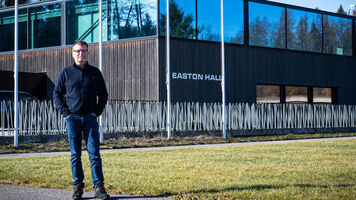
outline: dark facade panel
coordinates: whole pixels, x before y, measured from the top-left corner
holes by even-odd
[[[356,104],[356,80],[354,77],[356,73],[356,58],[352,57],[303,52],[259,47],[245,47],[241,45],[226,44],[225,54],[226,86],[226,102],[247,102],[251,103],[256,102],[256,84],[286,85],[316,87],[329,87],[336,88],[338,100],[338,104]],[[202,80],[195,80],[186,74],[207,74],[220,75],[221,70],[220,66],[220,43],[201,41],[194,41],[182,39],[171,39],[171,97],[172,101],[180,101],[221,102],[221,90],[220,81]],[[165,80],[165,39],[160,37],[160,80]],[[160,100],[166,101],[166,87],[164,83],[160,83]],[[180,73],[179,77],[176,76]]]
[[[157,39],[148,39],[146,40],[141,40],[107,43],[103,45],[103,73],[109,94],[109,98],[115,100],[145,100],[158,101],[158,72]],[[68,46],[64,48],[43,50],[35,51],[30,51],[19,53],[19,72],[46,73],[48,78],[47,83],[47,99],[51,99],[53,90],[59,71],[65,66],[70,65],[73,61],[71,54],[71,47]],[[13,54],[4,54],[0,56],[0,70],[9,71],[13,71]],[[98,67],[98,44],[93,44],[89,46],[89,63]]]

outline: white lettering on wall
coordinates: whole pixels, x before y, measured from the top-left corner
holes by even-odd
[[[217,81],[221,81],[222,79],[221,75],[204,74],[192,73],[188,73],[172,72],[172,79],[192,80],[200,80]]]

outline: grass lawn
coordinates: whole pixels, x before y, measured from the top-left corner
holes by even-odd
[[[102,154],[105,180],[108,191],[113,194],[128,194],[154,196],[167,196],[179,199],[356,199],[356,139],[316,142],[300,142],[280,144],[263,144],[232,147],[212,147],[169,150],[132,151]],[[71,177],[69,159],[69,155],[28,158],[14,158],[0,159],[0,183],[52,188],[71,189]],[[86,178],[85,182],[87,191],[92,189],[88,158],[84,154],[83,161]]]

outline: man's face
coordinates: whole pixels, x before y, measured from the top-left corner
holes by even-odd
[[[72,55],[76,64],[80,66],[84,65],[87,61],[88,49],[86,45],[83,45],[77,44],[73,46],[72,51]]]

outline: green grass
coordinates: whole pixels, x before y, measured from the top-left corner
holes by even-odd
[[[193,137],[175,137],[171,140],[161,137],[148,137],[144,135],[143,137],[124,137],[112,138],[104,140],[104,142],[101,146],[101,149],[115,149],[122,148],[145,147],[150,147],[180,145],[208,144],[241,142],[264,141],[286,140],[297,139],[339,137],[356,136],[356,133],[351,132],[349,133],[328,133],[306,134],[289,134],[281,135],[259,136],[228,137],[227,139],[210,135],[204,135]],[[40,143],[32,143],[22,144],[20,143],[18,148],[14,148],[13,144],[9,145],[0,145],[0,154],[9,153],[23,153],[42,152],[65,151],[69,151],[68,141],[66,140],[56,142]],[[83,142],[83,147],[85,146]]]
[[[265,144],[230,147],[219,147],[193,148],[170,150],[134,151],[111,153],[102,153],[106,186],[111,194],[126,194],[156,196],[167,196],[179,199],[356,199],[356,139],[343,140],[315,142],[301,142],[278,144]],[[72,180],[70,172],[69,155],[28,158],[16,158],[0,159],[0,183],[15,184],[39,187],[71,189],[70,184]],[[85,171],[86,190],[91,190],[90,172],[88,158],[84,154],[83,163]]]

